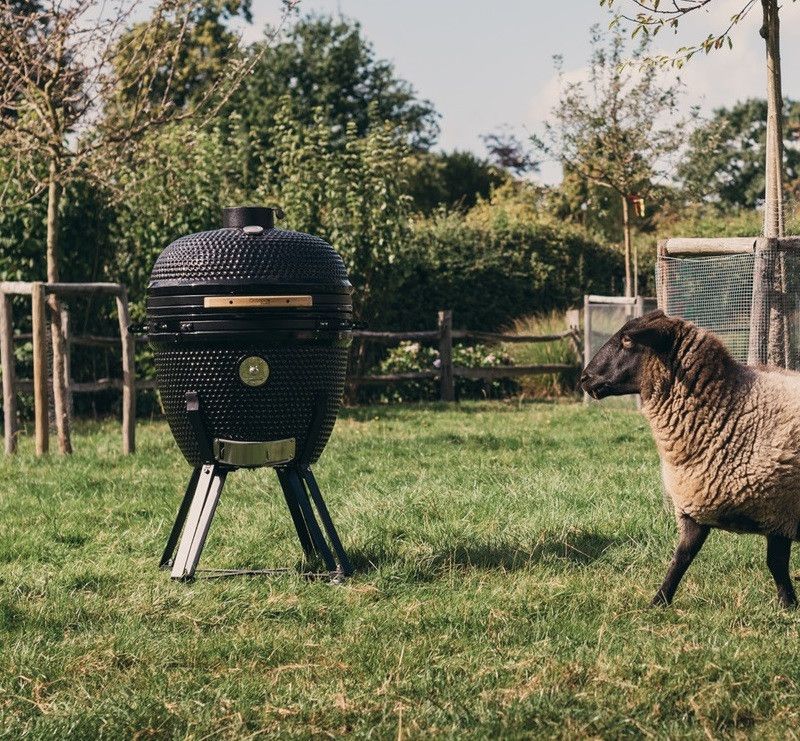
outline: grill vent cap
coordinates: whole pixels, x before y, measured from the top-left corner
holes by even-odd
[[[233,207],[223,208],[222,215],[222,228],[243,228],[249,226],[260,226],[266,229],[270,229],[274,227],[275,221],[275,213],[276,209],[270,207],[256,206],[239,206]]]

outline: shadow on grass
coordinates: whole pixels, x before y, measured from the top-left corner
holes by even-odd
[[[418,578],[435,578],[443,572],[455,569],[478,569],[510,571],[522,570],[543,562],[560,562],[569,567],[588,565],[602,558],[608,550],[625,542],[624,538],[612,536],[589,530],[565,533],[543,532],[535,543],[528,545],[512,540],[462,542],[439,548],[432,553],[423,549],[418,558],[408,552],[402,553],[400,547],[353,549],[349,554],[356,572],[361,574],[390,566],[411,566]]]

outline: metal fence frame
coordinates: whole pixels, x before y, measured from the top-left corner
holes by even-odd
[[[591,295],[584,295],[584,304],[583,315],[584,319],[583,338],[584,349],[583,354],[584,368],[590,361],[598,348],[593,348],[592,339],[592,307],[598,306],[616,306],[629,307],[629,318],[639,317],[646,313],[647,303],[656,301],[655,297],[646,297],[642,296],[630,297]],[[592,399],[585,391],[582,399],[588,404]],[[639,397],[635,394],[635,404],[639,407]]]

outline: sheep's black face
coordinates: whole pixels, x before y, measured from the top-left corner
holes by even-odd
[[[629,321],[603,345],[585,369],[581,377],[581,384],[584,390],[596,400],[609,396],[640,393],[640,380],[643,363],[649,354],[666,350],[669,342],[669,321],[660,310]]]

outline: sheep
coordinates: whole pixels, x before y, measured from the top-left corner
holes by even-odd
[[[777,587],[778,600],[783,607],[794,608],[798,602],[789,573],[791,542],[800,538],[800,374],[780,369],[747,366],[736,361],[714,334],[680,318],[670,317],[659,310],[627,322],[597,353],[582,373],[581,386],[591,397],[640,393],[642,411],[649,423],[659,452],[664,487],[674,506],[679,532],[679,541],[667,573],[651,604],[664,606],[671,604],[680,581],[706,540],[711,528],[767,536],[767,564]]]

